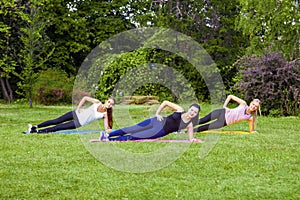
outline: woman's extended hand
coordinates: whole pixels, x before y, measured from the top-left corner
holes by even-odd
[[[162,121],[163,119],[163,117],[161,115],[157,114],[156,115],[158,121]]]
[[[106,133],[108,133],[112,132],[112,129],[106,129]]]
[[[193,138],[191,141],[192,142],[198,142],[202,143],[203,141],[200,139]]]

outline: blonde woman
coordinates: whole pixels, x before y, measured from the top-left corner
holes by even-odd
[[[233,95],[229,95],[225,101],[222,109],[217,109],[200,119],[199,118],[198,125],[202,125],[194,129],[194,132],[200,132],[208,130],[221,128],[225,126],[237,123],[241,121],[249,121],[249,129],[251,133],[255,133],[255,123],[257,116],[257,110],[261,111],[260,110],[261,102],[259,99],[253,99],[248,107],[247,102]],[[240,105],[237,107],[232,109],[227,107],[228,103],[232,100],[238,103]],[[208,122],[212,122],[208,124],[207,125]]]

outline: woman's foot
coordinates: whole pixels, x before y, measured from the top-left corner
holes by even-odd
[[[28,124],[28,133],[35,133],[39,132],[37,131],[37,127],[35,126],[30,125],[32,124]]]
[[[99,141],[109,141],[108,136],[109,135],[104,132],[106,131],[102,131],[101,130],[100,135]]]

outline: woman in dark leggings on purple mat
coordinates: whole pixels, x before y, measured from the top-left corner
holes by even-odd
[[[29,124],[29,128],[28,133],[47,133],[54,132],[62,130],[75,129],[84,126],[93,121],[104,117],[104,125],[106,132],[110,132],[112,128],[113,119],[112,118],[112,107],[114,104],[114,98],[110,97],[104,101],[106,102],[103,104],[97,99],[92,98],[85,95],[80,102],[76,110],[67,113],[55,119],[46,121],[35,126]],[[83,105],[87,102],[93,103],[92,105],[86,109],[82,109]],[[40,128],[51,126],[51,127],[42,129]]]
[[[175,132],[181,129],[187,128],[188,135],[191,142],[198,140],[194,138],[193,131],[193,126],[197,123],[199,116],[200,106],[197,104],[192,104],[189,108],[187,112],[184,112],[183,108],[176,104],[172,103],[168,101],[163,101],[156,112],[156,117],[151,118],[143,121],[133,126],[123,128],[110,132],[109,134],[101,133],[100,137],[100,141],[122,141],[133,140],[154,139],[162,137],[167,135],[170,133]],[[172,108],[176,112],[166,117],[162,117],[160,114],[162,110],[167,107]]]
[[[257,116],[257,110],[261,111],[260,110],[261,100],[257,99],[252,100],[249,107],[245,101],[233,95],[229,95],[225,101],[222,109],[217,109],[200,119],[199,118],[198,125],[202,125],[194,129],[194,132],[200,132],[213,129],[218,129],[228,125],[237,123],[241,121],[249,121],[249,128],[251,133],[255,133],[256,132],[254,128],[255,123]],[[239,104],[239,106],[233,109],[227,108],[227,106],[231,99]],[[208,124],[207,125],[208,122],[212,122]]]

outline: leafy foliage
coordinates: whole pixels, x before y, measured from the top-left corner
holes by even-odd
[[[243,56],[245,47],[248,45],[248,42],[242,34],[242,32],[235,29],[235,22],[236,18],[239,14],[239,8],[236,0],[230,0],[188,1],[178,0],[176,1],[149,1],[150,5],[145,5],[147,9],[141,8],[136,10],[135,13],[143,13],[143,17],[139,14],[133,15],[135,21],[139,22],[143,26],[163,27],[172,29],[188,35],[201,44],[210,55],[215,62],[221,74],[227,90],[235,82],[231,81],[238,71],[232,65],[238,57]],[[205,90],[205,83],[202,81],[198,82],[199,92]],[[201,99],[206,100],[208,99],[207,95],[201,95]],[[194,81],[200,81],[197,77]]]
[[[300,59],[288,62],[281,53],[266,53],[260,57],[256,56],[246,57],[240,60],[237,64],[240,68],[241,81],[237,85],[240,91],[244,94],[246,99],[258,98],[262,101],[264,114],[278,115],[278,111],[282,115],[297,115],[300,111]]]
[[[122,54],[111,63],[103,72],[98,85],[97,96],[99,98],[105,98],[113,94],[117,101],[119,96],[143,95],[150,96],[158,96],[160,100],[181,101],[192,101],[195,99],[194,95],[201,100],[207,99],[209,95],[208,89],[200,83],[204,82],[198,71],[192,67],[190,63],[178,56],[169,52],[160,50],[144,49],[138,49],[138,50]],[[98,62],[104,62],[102,60]]]
[[[19,98],[25,96],[30,97],[30,91],[37,72],[49,67],[63,70],[70,76],[75,75],[92,49],[118,33],[138,27],[162,27],[171,29],[189,36],[194,40],[201,44],[214,60],[223,79],[227,91],[242,77],[236,77],[238,70],[232,63],[244,55],[247,47],[249,55],[253,53],[262,54],[262,50],[270,45],[275,49],[280,49],[288,60],[293,60],[299,57],[299,2],[295,0],[289,1],[229,0],[208,0],[204,1],[184,0],[147,0],[143,1],[121,0],[117,1],[105,0],[74,1],[60,0],[27,0],[23,1],[0,1],[0,83],[2,91],[1,97],[11,100],[12,93]],[[210,97],[206,83],[195,71],[191,70],[190,64],[183,59],[171,53],[157,50],[153,51],[148,50],[121,56],[118,63],[111,63],[111,69],[106,69],[102,74],[97,95],[106,98],[114,88],[116,82],[127,72],[144,63],[158,63],[169,66],[187,78],[200,101],[208,101]],[[159,95],[161,99],[176,100],[176,95],[171,90],[181,91],[174,84],[170,85],[171,89],[163,87],[159,84],[147,84],[134,92],[143,95]],[[94,87],[75,91],[75,96],[94,94],[92,90],[96,88],[97,82]],[[185,47],[189,52],[189,46]]]
[[[49,61],[50,65],[55,66],[66,71],[67,73],[75,75],[83,61],[90,51],[106,39],[107,39],[113,35],[131,28],[129,19],[122,17],[122,13],[118,12],[127,0],[117,1],[78,1],[52,0],[50,1],[46,1],[44,8],[44,18],[49,21],[47,28],[48,35],[56,49],[52,56],[53,58]]]
[[[18,44],[19,43],[18,36],[19,27],[20,21],[20,15],[21,9],[17,2],[13,1],[1,1],[0,4],[0,82],[1,88],[3,96],[8,102],[12,102],[14,98],[13,90],[16,90],[15,84],[12,85],[11,83],[16,81],[8,81],[14,77],[13,72],[18,71],[17,64],[18,59],[16,56],[16,52],[18,52],[20,48]]]
[[[34,1],[28,3],[25,8],[23,12],[20,12],[20,16],[24,25],[20,29],[20,37],[22,47],[18,55],[21,60],[21,64],[23,68],[21,72],[14,74],[20,78],[20,80],[18,83],[19,93],[28,99],[30,103],[30,107],[32,107],[32,90],[36,75],[35,73],[39,70],[45,67],[44,64],[49,58],[52,54],[54,50],[54,47],[51,51],[50,47],[51,43],[45,33],[45,25],[46,23],[43,19],[41,14],[42,12],[42,8],[40,2]]]
[[[33,98],[38,104],[51,105],[59,103],[71,103],[72,91],[72,87],[73,83],[72,81],[64,71],[58,70],[49,69],[47,70],[42,72],[38,74],[38,77],[33,86]]]
[[[264,1],[258,0],[238,0],[242,11],[237,19],[237,27],[250,39],[250,47],[248,48],[248,52],[251,56],[252,53],[259,54],[263,53],[264,49],[265,49],[272,45],[273,50],[281,50],[285,56],[289,61],[299,57],[300,49],[299,50],[300,42],[300,19],[299,0],[285,0],[281,1],[271,0]]]

